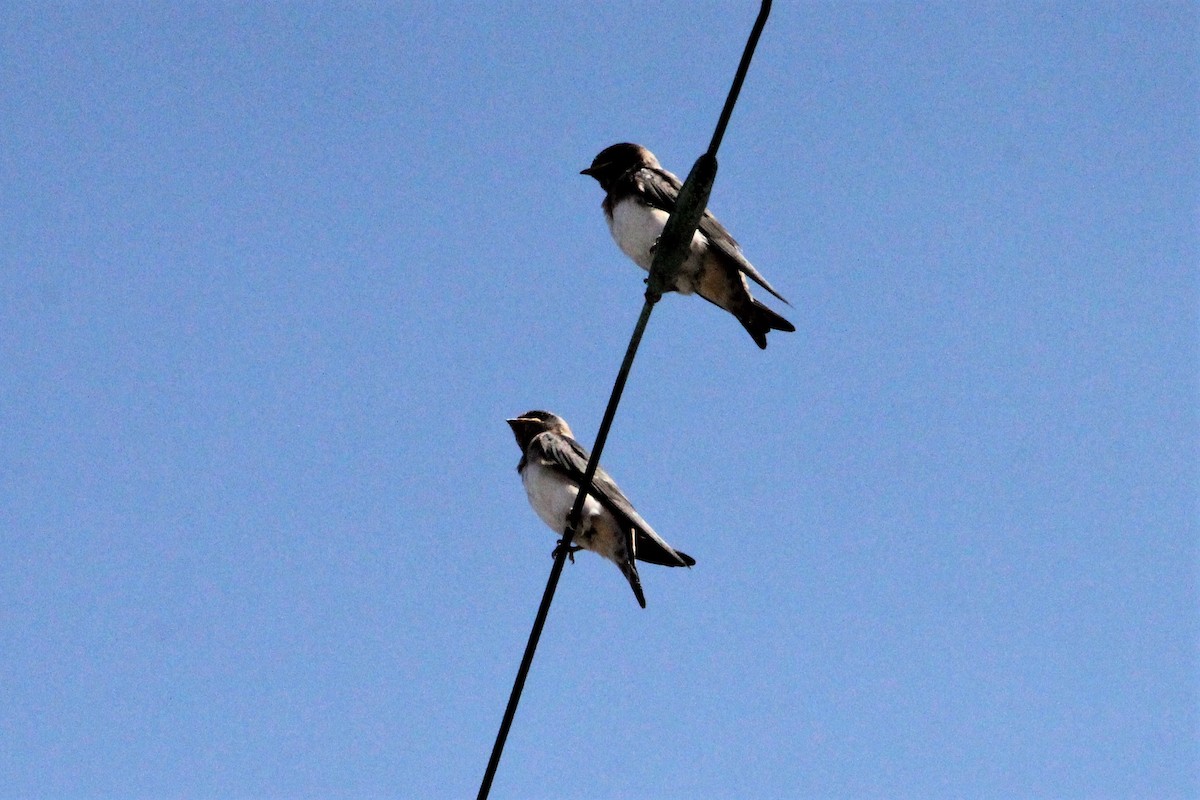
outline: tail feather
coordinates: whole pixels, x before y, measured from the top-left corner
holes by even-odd
[[[786,332],[794,332],[795,328],[793,324],[755,299],[750,298],[750,303],[743,306],[740,313],[735,315],[739,321],[752,337],[760,349],[765,349],[767,345],[766,333],[771,330],[778,330]]]
[[[634,560],[628,560],[618,565],[629,584],[641,608],[646,608],[646,603],[637,569]]]

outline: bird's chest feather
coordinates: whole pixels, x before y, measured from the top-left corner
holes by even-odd
[[[578,492],[578,485],[568,479],[558,470],[534,461],[526,465],[521,477],[531,505],[542,520],[555,532],[562,533],[565,528],[566,520]],[[594,497],[589,496],[583,510],[583,518],[587,519],[601,513],[601,507]]]
[[[641,268],[649,271],[654,255],[654,249],[669,217],[666,211],[647,205],[635,196],[631,195],[614,204],[608,219],[611,234],[622,251]],[[675,287],[680,293],[689,294],[695,291],[698,274],[703,264],[703,256],[708,242],[698,231],[693,238],[689,255],[678,273]]]

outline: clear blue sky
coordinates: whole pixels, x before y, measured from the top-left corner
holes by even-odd
[[[553,537],[527,506],[505,417],[539,406],[563,414],[590,446],[641,302],[643,276],[609,240],[596,183],[577,173],[608,143],[639,141],[680,174],[705,147],[757,8],[752,3],[437,4],[6,3],[0,13],[0,798],[473,798],[549,568]],[[783,311],[798,327],[759,352],[736,322],[699,299],[669,295],[653,314],[604,462],[655,528],[699,562],[693,570],[642,569],[649,608],[639,610],[617,569],[586,553],[566,569],[493,792],[493,798],[1180,798],[1200,796],[1198,561],[1198,199],[1200,192],[1197,6],[1193,3],[777,3],[724,143],[712,207],[793,307]]]

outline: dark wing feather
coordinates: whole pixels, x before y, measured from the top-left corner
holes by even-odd
[[[698,229],[709,241],[713,248],[732,262],[738,270],[783,302],[789,303],[757,270],[744,256],[737,242],[707,208],[700,220]],[[649,204],[670,213],[674,212],[681,183],[677,177],[664,170],[646,167],[636,172],[636,180]]]
[[[611,512],[635,529],[637,557],[644,561],[672,566],[689,565],[688,559],[677,554],[638,513],[614,481],[603,469],[598,467],[595,474],[589,494],[595,497]],[[545,458],[558,467],[576,482],[582,481],[589,457],[588,452],[573,439],[553,433],[545,432],[536,437],[532,445],[541,451]],[[643,557],[643,546],[647,552],[653,559]]]
[[[660,540],[651,538],[640,531],[635,531],[635,553],[638,560],[653,564],[673,567],[682,566],[692,567],[695,563],[695,559],[687,554],[672,548],[664,548]]]

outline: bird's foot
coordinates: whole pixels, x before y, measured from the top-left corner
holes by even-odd
[[[575,561],[574,554],[585,548],[578,546],[572,545],[565,548],[569,559],[573,564]],[[552,553],[552,557],[557,558],[564,549],[563,540],[559,539],[556,547]]]

